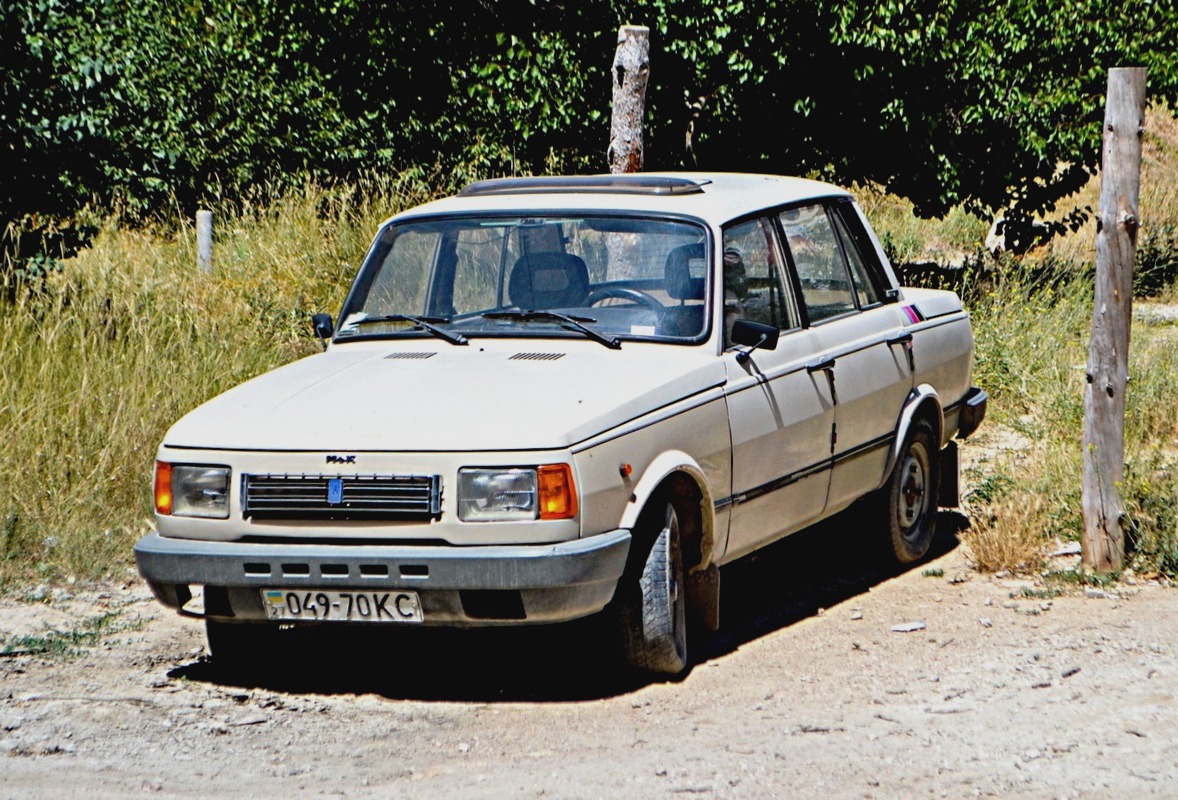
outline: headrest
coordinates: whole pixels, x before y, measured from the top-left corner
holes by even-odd
[[[513,267],[509,280],[508,291],[511,302],[523,309],[532,310],[581,306],[588,295],[589,287],[588,271],[585,262],[579,257],[571,254],[556,252],[543,252],[521,257]]]
[[[703,263],[704,259],[704,244],[700,242],[677,247],[668,254],[665,266],[665,289],[671,298],[681,300],[702,300],[704,296],[705,281],[704,277],[692,277],[691,267],[695,266],[698,273],[706,274],[706,267]]]

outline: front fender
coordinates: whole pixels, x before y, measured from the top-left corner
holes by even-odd
[[[704,566],[711,562],[714,545],[714,500],[703,470],[692,457],[681,451],[667,451],[655,457],[633,487],[629,502],[624,511],[619,527],[624,529],[633,530],[643,509],[657,490],[668,478],[677,473],[688,476],[698,488],[700,493],[701,549],[702,560],[700,566]]]

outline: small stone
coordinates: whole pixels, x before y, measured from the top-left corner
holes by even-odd
[[[984,617],[979,619],[979,623],[986,628],[990,628],[993,626],[992,619]]]
[[[927,627],[923,621],[913,621],[910,622],[898,624],[891,627],[891,631],[903,633],[912,632],[923,630]]]
[[[863,613],[860,609],[856,609],[851,612],[850,619],[853,620],[859,620],[863,619]]]
[[[988,606],[992,606],[993,604],[993,599],[988,597],[983,601],[983,605]]]
[[[1019,607],[1019,603],[1015,601],[1007,601],[1002,604],[1003,608],[1011,610],[1017,610]]]
[[[655,775],[659,777],[666,777],[668,773],[667,768],[660,768],[655,771]]]
[[[1108,597],[1107,593],[1098,589],[1086,588],[1085,591],[1085,597],[1092,599],[1104,599]]]

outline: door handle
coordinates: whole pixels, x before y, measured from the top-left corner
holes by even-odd
[[[809,374],[813,374],[817,372],[823,372],[826,374],[831,394],[832,404],[838,405],[837,391],[835,385],[835,377],[834,370],[836,361],[833,357],[806,365],[806,369]]]
[[[824,360],[810,363],[805,366],[808,373],[813,374],[814,372],[825,371],[829,372],[833,371],[836,362],[834,358],[829,358]]]
[[[888,339],[887,338],[886,343],[889,347],[897,345],[902,345],[904,346],[911,373],[915,373],[914,350],[913,344],[914,338],[912,332],[906,332],[902,334]]]

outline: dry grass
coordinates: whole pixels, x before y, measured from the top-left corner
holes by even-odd
[[[195,270],[195,243],[188,227],[128,230],[107,223],[91,247],[35,289],[22,292],[0,318],[0,546],[0,584],[7,579],[95,577],[127,568],[134,539],[146,528],[151,512],[148,486],[156,446],[171,423],[195,406],[240,381],[318,349],[307,322],[315,311],[335,311],[380,219],[426,195],[423,185],[387,182],[330,190],[311,185],[265,209],[219,209],[214,276],[202,276]]]

